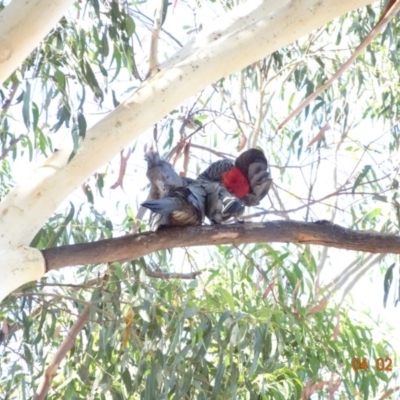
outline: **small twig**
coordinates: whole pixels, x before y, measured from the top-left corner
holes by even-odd
[[[0,161],[4,159],[8,156],[9,152],[13,150],[13,149],[18,143],[19,142],[27,136],[25,135],[20,135],[19,137],[14,139],[10,141],[10,143],[9,147],[4,150],[0,157]]]
[[[190,147],[197,148],[202,150],[207,151],[221,158],[227,158],[232,157],[227,153],[221,152],[208,147],[192,143],[190,143]]]
[[[356,192],[348,191],[350,192],[345,191],[346,189],[343,185],[337,190],[317,200],[313,200],[299,207],[294,208],[286,210],[280,202],[281,207],[281,211],[262,211],[244,216],[242,216],[242,219],[249,219],[262,216],[266,214],[274,214],[282,216],[288,219],[287,214],[299,211],[314,204],[321,202],[321,203],[325,200],[331,197],[336,196],[348,195],[357,196],[355,195],[364,196],[368,195],[372,196],[378,194],[384,193],[390,190],[390,188],[382,192]],[[302,201],[304,200],[297,196],[296,197],[293,193],[287,192]],[[284,190],[283,188],[279,187],[280,190]],[[277,190],[275,194],[278,198],[277,194]],[[274,191],[276,186],[274,185]]]
[[[160,271],[156,271],[146,270],[145,272],[146,276],[156,278],[168,280],[169,279],[196,279],[199,274],[200,276],[201,272],[202,271],[197,271],[189,273],[169,273]]]
[[[384,400],[390,398],[396,391],[400,391],[400,385],[394,387],[390,389],[389,389],[378,398],[376,399],[379,400]]]
[[[297,115],[314,100],[328,87],[347,70],[366,47],[375,39],[378,34],[382,32],[391,19],[396,15],[400,8],[400,0],[397,0],[383,16],[380,21],[372,30],[356,49],[349,59],[345,62],[333,76],[324,84],[310,95],[293,111],[280,123],[275,132],[276,133],[293,118]]]
[[[184,151],[184,156],[183,169],[181,173],[180,172],[180,176],[185,177],[187,176],[188,167],[189,163],[190,153],[190,142],[189,142],[185,144]]]
[[[357,259],[353,260],[350,264],[348,264],[344,270],[345,272],[341,272],[322,288],[322,291],[326,291],[332,288],[336,291],[340,289],[343,285],[349,278],[350,276],[355,274],[361,268],[374,257],[374,254],[369,254],[361,259]]]
[[[216,121],[215,120],[214,118],[212,121],[210,121],[194,130],[193,132],[188,135],[182,140],[177,143],[170,151],[165,158],[168,161],[170,161],[174,154],[189,141],[191,137],[192,137],[198,132],[201,130],[202,130],[209,124]],[[183,141],[183,145],[182,143]]]
[[[151,34],[150,54],[149,57],[149,71],[147,77],[153,76],[157,69],[159,64],[157,56],[158,50],[158,46],[160,30],[161,28],[164,9],[164,0],[159,0],[159,4],[157,8],[156,15],[155,17]]]
[[[79,333],[84,327],[89,320],[91,306],[88,304],[73,325],[65,337],[63,342],[58,350],[54,356],[49,366],[48,366],[40,384],[34,396],[34,400],[40,400],[45,398],[50,386],[53,379],[61,362],[73,346],[76,338]]]
[[[193,103],[190,108],[182,119],[182,123],[180,129],[178,130],[182,140],[184,138],[185,130],[185,128],[189,125],[193,125],[193,121],[192,123],[194,113],[193,111],[202,96],[204,91],[201,91]],[[194,126],[193,130],[196,127]]]
[[[266,88],[263,75],[261,72],[260,64],[256,64],[256,73],[258,84],[258,91],[257,95],[258,98],[256,102],[255,112],[256,116],[254,126],[253,124],[253,129],[251,133],[249,143],[250,147],[256,147],[261,130],[261,126],[264,119],[263,111],[264,107],[264,100],[265,92]]]
[[[380,262],[386,255],[387,254],[378,254],[378,255],[374,257],[372,261],[365,266],[365,265],[362,264],[359,266],[363,268],[357,268],[358,272],[343,290],[342,298],[337,307],[338,311],[340,309],[343,303],[346,296],[360,279],[364,276],[365,276],[367,271],[371,269],[375,264]],[[341,286],[345,283],[347,283],[350,278],[350,276],[344,281],[340,281],[340,286]],[[335,291],[339,290],[338,289],[337,284],[334,288]]]
[[[66,335],[63,341],[46,370],[41,382],[34,396],[34,400],[41,400],[45,398],[49,389],[54,376],[57,374],[57,370],[60,364],[67,354],[70,351],[74,344],[77,336],[85,326],[88,321],[89,323],[90,312],[93,307],[92,303],[88,303],[71,328]],[[108,279],[108,275],[107,274],[102,277],[102,287]]]
[[[183,47],[183,44],[170,33],[163,28],[161,28],[161,31],[171,38],[179,47]],[[149,17],[140,11],[138,10],[132,10],[132,12],[138,14],[143,17],[147,19],[149,22],[154,24],[154,21]]]
[[[1,108],[0,115],[0,123],[1,125],[2,121],[8,110],[11,105],[12,101],[15,96],[15,95],[20,83],[18,81],[14,81],[11,86],[11,89],[10,89],[8,98],[5,100]]]
[[[131,149],[129,148],[126,156],[124,156],[124,151],[123,149],[120,153],[120,166],[118,178],[116,182],[109,188],[111,189],[115,189],[120,186],[123,191],[123,181],[126,171],[127,163],[132,153]]]
[[[133,224],[130,231],[131,234],[138,233],[141,223],[144,219],[145,215],[147,211],[147,208],[140,206],[136,215],[136,220]],[[145,201],[150,200],[151,200],[150,195],[150,191],[149,194]]]
[[[233,105],[236,105],[238,116],[239,114],[239,119],[235,118],[238,127],[240,132],[240,138],[239,142],[243,149],[248,141],[248,137],[245,132],[240,122],[241,120],[245,126],[246,122],[244,114],[243,104],[245,104],[244,95],[245,88],[244,79],[244,71],[242,70],[239,77],[238,93],[238,97],[239,97],[237,102],[231,102],[230,107],[234,116],[236,115],[233,109]]]

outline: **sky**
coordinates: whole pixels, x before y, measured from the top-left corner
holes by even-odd
[[[96,199],[96,207],[103,209],[113,220],[118,219],[119,210],[114,209],[116,201],[122,204],[129,203],[133,209],[137,210],[139,203],[145,199],[147,195],[146,187],[147,181],[145,176],[146,164],[140,150],[151,142],[152,130],[148,130],[141,135],[137,141],[137,150],[129,161],[129,165],[124,182],[124,189],[105,190],[105,197]],[[381,325],[386,323],[394,327],[396,331],[400,331],[400,307],[394,308],[390,297],[386,308],[383,308],[383,276],[379,264],[373,267],[371,274],[364,275],[351,291],[350,298],[358,318],[365,313],[370,313],[373,318],[379,319]],[[222,12],[217,9],[218,5],[207,2],[207,6],[193,10],[183,2],[177,2],[176,7],[170,7],[168,16],[164,28],[184,43],[194,35],[199,27],[206,25]],[[329,248],[327,264],[323,272],[323,279],[327,282],[343,272],[354,257],[349,251]],[[364,126],[360,125],[351,135],[355,138],[362,138],[367,143],[381,134],[384,129],[382,126],[374,126],[367,120]],[[87,108],[85,114],[89,127],[101,119],[105,110],[113,108],[112,104],[105,102],[103,110],[99,110],[96,104],[92,103],[92,108]],[[99,172],[107,172],[107,184],[110,185],[117,180],[119,169],[119,155],[109,165],[104,167]],[[145,30],[138,30],[144,49],[143,53],[138,53],[138,65],[146,61],[147,53],[146,48],[150,43],[150,34]],[[56,134],[51,135],[55,147],[61,147],[70,136],[68,132],[61,130]],[[316,205],[312,208],[319,219],[330,218],[330,212],[326,206]],[[345,158],[340,160],[339,176],[341,171],[345,177],[350,167],[355,161]],[[15,169],[16,180],[26,172],[26,161],[20,160],[21,166]],[[73,195],[78,203],[85,202],[87,198],[79,188]],[[162,38],[160,44],[160,62],[162,55],[167,55],[170,50]],[[328,188],[323,185],[316,189],[315,197],[322,196],[328,192]],[[330,174],[332,165],[330,161],[321,167],[322,173]],[[296,180],[292,184],[292,191],[300,193],[303,189],[300,179],[296,189]],[[147,4],[150,16],[158,2],[150,0]],[[182,21],[186,21],[186,37],[182,35]],[[189,176],[194,176],[193,163],[189,167]],[[211,159],[209,153],[205,153],[204,159],[216,160],[215,156]],[[287,199],[292,202],[295,207],[299,205],[297,199]],[[382,329],[377,325],[376,330],[377,335],[381,335]],[[276,110],[285,109],[278,104],[274,105]],[[277,175],[277,170],[272,167],[272,176]],[[63,209],[68,203],[68,199],[60,208]],[[398,340],[397,335],[393,333],[393,340]],[[314,126],[311,136],[317,133]],[[277,219],[281,218],[274,215],[270,218]],[[330,134],[335,135],[334,127]],[[286,115],[282,111],[282,120]],[[296,219],[295,215],[291,215],[291,219]],[[269,202],[266,198],[264,204]],[[41,162],[41,157],[36,161]],[[327,180],[327,185],[332,184]],[[307,173],[303,167],[303,173]],[[128,92],[130,87],[128,81]]]
[[[352,303],[354,318],[363,320],[367,325],[371,324],[368,314],[377,322],[374,331],[377,339],[382,338],[393,340],[393,346],[399,348],[400,314],[400,306],[394,308],[391,295],[388,301],[387,307],[383,308],[383,275],[378,263],[372,269],[371,273],[362,277],[352,290],[347,299]],[[140,202],[146,199],[147,193],[146,189],[147,181],[145,176],[146,164],[143,158],[141,149],[151,141],[152,129],[141,135],[137,142],[137,150],[129,161],[129,167],[125,178],[124,189],[108,190],[109,186],[116,181],[119,170],[119,156],[115,157],[111,164],[102,168],[100,172],[107,171],[107,185],[104,198],[96,198],[96,207],[102,209],[113,219],[121,218],[119,211],[115,209],[115,202],[128,203],[136,210]],[[208,10],[200,9],[193,11],[183,3],[178,2],[176,8],[171,11],[166,22],[165,29],[178,37],[182,34],[181,26],[183,20],[187,21],[187,37],[179,38],[184,42],[195,34],[197,28],[210,22],[220,11],[215,10],[207,3]],[[329,249],[327,262],[323,276],[324,281],[328,282],[336,276],[342,274],[354,258],[354,253],[345,250]],[[353,132],[354,137],[364,136],[364,140],[369,141],[368,136],[374,138],[382,132],[383,126],[362,126],[358,127],[358,132]],[[102,118],[104,110],[99,110],[94,103],[92,109],[88,109],[85,115],[90,127]],[[25,176],[27,168],[31,168],[26,159],[19,159],[14,170],[16,181]],[[55,148],[62,146],[70,135],[65,131],[61,130],[52,136]],[[329,212],[325,206],[315,206],[314,210],[319,219],[324,219],[324,213],[329,216]],[[86,202],[86,197],[79,188],[72,197],[77,203]],[[144,46],[149,43],[149,34],[141,30],[140,34]],[[74,274],[74,269],[64,269],[65,278],[75,279]],[[343,173],[348,172],[348,167],[345,159],[340,161]],[[291,189],[299,192],[303,190],[300,180],[298,189],[295,182]],[[331,166],[328,162],[324,167],[327,175],[331,173]],[[149,10],[153,9],[157,1],[148,1]],[[279,177],[278,169],[272,167],[272,176]],[[327,187],[319,187],[321,196],[326,193]],[[160,54],[167,54],[168,50],[161,47]],[[392,332],[385,327],[386,323],[394,328]],[[176,266],[181,265],[177,251]],[[209,153],[201,155],[206,159],[210,159]],[[37,156],[37,162],[39,166],[43,159]],[[190,171],[193,175],[195,166],[191,164]],[[298,202],[294,197],[291,202],[298,206]],[[267,207],[269,199],[265,199],[263,204]],[[59,209],[66,207],[69,199]],[[296,219],[296,215],[291,215],[291,219]],[[145,61],[145,54],[142,59],[137,61]],[[270,217],[274,219],[280,219],[276,216]],[[277,103],[276,108],[281,108]],[[113,105],[109,104],[110,110]],[[313,134],[317,133],[314,128]],[[183,265],[183,269],[188,266]]]

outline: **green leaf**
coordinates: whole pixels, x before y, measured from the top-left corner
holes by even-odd
[[[52,238],[47,244],[47,247],[54,247],[58,242],[61,237],[66,231],[67,227],[72,220],[75,214],[75,210],[74,206],[70,201],[70,210],[63,222]]]
[[[367,175],[371,169],[371,165],[366,165],[356,179],[353,185],[352,190],[352,194],[356,193],[355,192],[355,189],[359,186],[361,182]]]
[[[257,326],[254,331],[255,340],[254,341],[254,354],[252,364],[249,370],[248,375],[250,377],[253,375],[256,369],[258,362],[259,357],[262,349],[261,347],[261,343],[262,335],[260,330]]]
[[[135,32],[136,28],[135,23],[132,17],[128,15],[126,15],[126,19],[125,21],[126,27],[126,31],[128,36],[132,36]],[[164,18],[164,14],[163,12],[163,16]],[[164,1],[166,0],[162,0]]]
[[[224,299],[228,305],[231,311],[233,312],[235,311],[235,307],[234,300],[232,296],[226,289],[222,287],[218,287],[217,291],[219,292]]]
[[[384,279],[384,295],[383,304],[386,309],[388,295],[389,295],[390,288],[393,281],[393,271],[396,264],[397,263],[392,263],[394,264],[390,265],[385,274]]]
[[[23,103],[22,110],[23,120],[26,127],[28,130],[30,127],[30,118],[31,98],[31,86],[29,82],[27,82],[26,85],[26,89],[23,95]]]
[[[77,120],[78,118],[78,128],[79,136],[84,139],[85,137],[87,125],[86,120],[83,114],[79,112],[78,115]]]
[[[224,375],[225,369],[225,365],[221,357],[216,371],[215,378],[214,386],[211,395],[210,399],[212,400],[217,399],[217,395],[220,393],[221,389],[222,380]]]

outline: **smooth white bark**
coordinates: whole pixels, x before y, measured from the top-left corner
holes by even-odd
[[[0,289],[0,298],[1,300],[7,295],[25,283],[39,279],[45,272],[45,260],[40,250],[26,246],[20,246],[16,248],[4,249],[6,250],[0,249],[1,270]]]
[[[46,166],[39,168],[27,181],[17,185],[0,205],[0,250],[16,249],[20,246],[28,244],[39,229],[64,199],[69,194],[97,169],[109,160],[130,142],[187,98],[211,83],[228,74],[234,72],[290,43],[335,18],[353,9],[369,4],[371,0],[349,0],[345,1],[329,0],[269,0],[265,1],[248,2],[235,12],[222,16],[221,20],[216,20],[211,28],[206,29],[168,61],[161,66],[162,70],[117,108],[87,132],[85,140],[73,160],[68,164],[68,149],[55,153]],[[0,298],[10,291],[0,283]],[[29,280],[21,274],[18,278],[21,285]],[[5,265],[1,263],[0,268],[6,269]],[[18,227],[24,226],[22,232]]]
[[[11,3],[0,12],[0,85],[6,80],[21,63],[25,60],[56,24],[74,2],[73,0],[12,0]]]

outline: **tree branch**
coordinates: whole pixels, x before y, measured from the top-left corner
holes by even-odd
[[[162,24],[163,15],[164,9],[164,0],[159,0],[159,2],[154,21],[152,31],[152,35],[150,49],[149,62],[149,66],[148,77],[152,76],[155,74],[158,67],[158,45],[160,32]]]
[[[146,276],[167,280],[170,279],[186,279],[191,280],[197,278],[197,276],[201,274],[201,271],[197,271],[189,273],[169,273],[160,271],[156,271],[146,270],[145,273]]]
[[[72,144],[67,145],[52,155],[42,167],[36,169],[29,174],[10,191],[0,204],[0,228],[7,227],[7,241],[0,234],[0,248],[10,249],[29,244],[37,232],[65,198],[69,194],[101,166],[147,129],[186,99],[222,77],[241,69],[253,61],[260,59],[346,12],[371,2],[373,0],[355,0],[340,2],[335,0],[273,1],[266,2],[257,0],[239,5],[232,11],[223,15],[159,67],[161,71],[141,86],[138,90],[107,115],[103,120],[87,130],[85,138],[75,156],[70,160]],[[27,228],[22,232],[20,228],[21,223]]]
[[[391,20],[400,10],[400,1],[397,0],[397,2],[386,9],[378,23],[357,48],[348,60],[340,67],[338,71],[321,86],[310,95],[279,124],[276,130],[276,133],[289,121],[299,114],[302,110],[314,100],[328,87],[346,71],[351,66],[366,47],[375,39],[377,35],[383,31],[386,26]]]
[[[264,223],[249,223],[164,229],[158,232],[148,232],[95,242],[63,246],[42,250],[43,257],[46,261],[46,271],[57,269],[68,266],[95,264],[107,262],[123,262],[139,258],[156,251],[177,247],[227,244],[287,242],[320,245],[362,252],[400,254],[400,236],[370,231],[356,231],[344,228],[326,221],[319,221],[312,223],[293,221],[272,221]]]
[[[135,92],[102,120],[87,130],[85,138],[74,157],[70,158],[73,147],[71,142],[57,151],[41,167],[31,170],[0,202],[0,251],[2,258],[0,269],[2,280],[0,287],[0,300],[14,289],[29,281],[38,279],[44,273],[44,261],[39,250],[29,248],[29,244],[38,231],[66,197],[86,179],[143,132],[189,97],[221,78],[271,53],[350,10],[371,3],[373,0],[350,0],[340,2],[336,0],[273,0],[269,1],[255,0],[237,6],[232,13],[228,12],[204,29],[173,56],[159,66],[160,72],[146,82]],[[43,24],[43,18],[50,21],[52,27],[62,14],[71,0],[64,0],[49,3],[48,7],[37,6],[27,18],[11,18],[23,2],[14,0],[0,13],[0,38],[4,39],[4,49],[0,46],[0,65],[12,52],[11,45],[19,42],[18,48],[25,48],[22,60],[29,46],[23,39],[29,37],[23,29],[21,37],[9,40],[13,29],[20,32],[16,27],[33,25],[23,23],[25,19],[34,20],[36,15],[46,9],[45,17],[40,16],[38,24]],[[14,59],[10,73],[21,62]],[[51,3],[52,17],[47,17]],[[39,0],[32,1],[28,3],[36,6]],[[31,44],[40,40],[35,37]],[[46,4],[44,0],[40,0],[40,5]],[[55,5],[59,8],[56,13],[54,9]],[[210,229],[205,227],[197,229]]]
[[[90,314],[91,306],[88,304],[75,322],[66,336],[63,342],[46,370],[41,382],[34,396],[34,400],[44,399],[49,389],[54,376],[56,375],[58,367],[67,354],[71,349],[75,342],[76,337],[84,327],[88,321]]]
[[[20,0],[13,0],[1,11],[0,20],[0,85],[4,82],[45,37],[61,18],[69,7],[75,3],[71,0],[34,0],[30,1]]]

